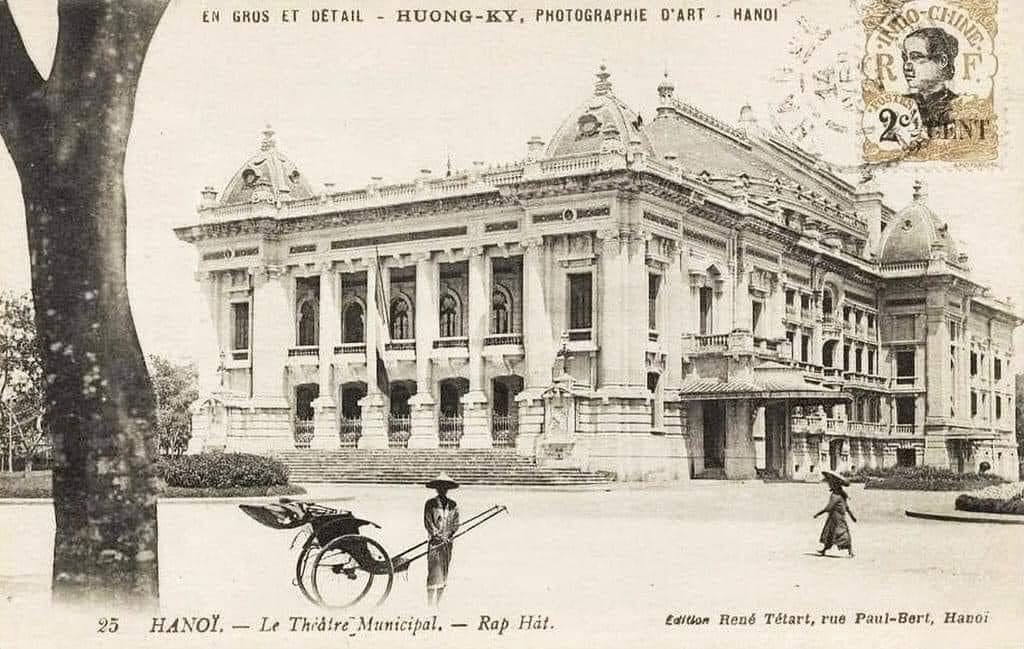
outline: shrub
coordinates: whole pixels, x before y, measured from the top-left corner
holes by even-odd
[[[288,484],[288,468],[279,460],[261,455],[238,453],[210,453],[204,454],[161,458],[157,465],[157,470],[169,487],[203,488],[254,487],[263,487]]]
[[[955,510],[989,513],[1024,515],[1024,498],[1020,495],[1008,499],[982,498],[962,493],[955,501]]]
[[[1006,482],[1003,478],[989,474],[982,475],[974,473],[961,474],[949,469],[924,466],[926,467],[890,467],[858,470],[847,475],[851,482],[866,482],[865,489],[874,489],[938,491],[973,490]]]

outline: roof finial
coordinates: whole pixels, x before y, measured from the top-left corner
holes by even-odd
[[[261,144],[261,150],[264,151],[273,150],[276,145],[273,137],[275,133],[271,126],[268,123],[263,131],[263,138]]]
[[[659,84],[657,89],[659,97],[663,102],[667,102],[672,99],[674,91],[674,85],[670,78],[669,78],[667,67],[664,72],[663,79]]]
[[[610,94],[612,86],[609,80],[610,75],[605,64],[602,62],[599,67],[599,71],[596,73],[597,81],[595,84],[594,94],[598,96],[603,95]]]
[[[915,179],[913,186],[913,201],[922,203],[926,201],[927,195],[927,188],[924,182],[919,179]]]

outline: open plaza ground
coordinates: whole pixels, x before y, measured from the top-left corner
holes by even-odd
[[[1023,526],[945,523],[906,518],[904,509],[950,510],[956,494],[851,490],[851,506],[860,522],[851,525],[856,558],[820,558],[814,555],[823,518],[811,519],[828,497],[822,484],[696,481],[682,486],[563,491],[466,486],[452,493],[465,518],[498,502],[510,511],[457,540],[449,587],[438,615],[439,632],[287,632],[291,616],[376,614],[378,621],[425,615],[425,559],[412,564],[408,577],[397,575],[389,601],[378,610],[322,611],[305,601],[292,583],[296,549],[288,548],[294,533],[263,528],[229,502],[165,502],[160,508],[161,616],[219,616],[222,633],[173,636],[150,634],[153,614],[111,610],[98,613],[120,618],[117,634],[98,633],[97,616],[54,615],[47,592],[54,521],[50,505],[0,505],[0,593],[0,647],[46,646],[49,639],[75,637],[79,646],[144,645],[279,647],[370,646],[749,647],[817,647],[838,644],[880,647],[1019,647],[1024,616],[1024,563],[1014,551],[1024,547]],[[430,491],[412,486],[307,485],[311,497],[345,498],[331,503],[382,525],[371,533],[393,554],[423,539],[422,506]],[[917,624],[855,622],[857,614],[881,615],[932,614]],[[766,625],[767,614],[809,615],[813,625]],[[548,618],[548,630],[518,630],[522,615]],[[979,624],[945,624],[946,612],[986,616]],[[665,625],[669,616],[709,617],[708,624]],[[510,620],[507,631],[480,630],[483,615],[492,621]],[[257,632],[264,616],[282,623],[278,632]],[[732,616],[736,624],[722,625],[722,615]],[[739,624],[754,613],[756,625]]]

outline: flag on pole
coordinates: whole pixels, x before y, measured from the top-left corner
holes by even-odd
[[[375,247],[375,296],[376,312],[373,317],[376,334],[376,351],[377,385],[382,393],[389,394],[390,386],[390,381],[387,370],[387,366],[384,360],[387,346],[390,341],[390,325],[388,309],[388,298],[383,280],[380,259]]]

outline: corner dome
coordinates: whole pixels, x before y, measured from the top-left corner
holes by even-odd
[[[879,262],[886,263],[929,260],[934,257],[945,257],[950,260],[957,261],[958,255],[955,243],[948,230],[948,225],[942,222],[925,204],[926,196],[923,183],[917,181],[914,185],[914,195],[913,202],[896,214],[887,228],[879,249]]]
[[[275,204],[283,201],[309,198],[315,195],[308,181],[292,161],[277,150],[273,130],[269,126],[264,130],[259,152],[249,157],[232,178],[223,192],[219,205],[266,202]]]
[[[546,157],[552,157],[615,150],[624,152],[631,150],[631,142],[639,142],[645,155],[653,155],[653,148],[643,129],[643,119],[612,93],[612,87],[606,67],[602,64],[596,74],[597,80],[594,87],[594,94],[573,111],[556,131],[546,150]]]

